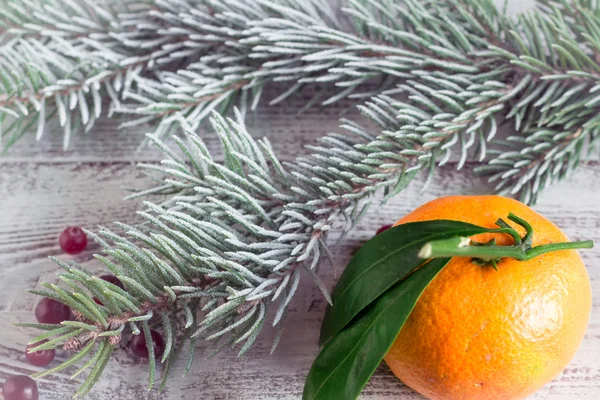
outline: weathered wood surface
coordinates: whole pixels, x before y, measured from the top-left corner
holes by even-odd
[[[24,138],[0,161],[0,381],[15,373],[27,374],[36,370],[24,361],[24,347],[34,334],[32,330],[12,327],[11,323],[32,320],[36,297],[25,293],[24,289],[36,287],[42,281],[55,281],[56,266],[46,258],[51,255],[67,258],[58,248],[57,235],[67,225],[74,224],[90,228],[116,221],[134,223],[139,202],[121,200],[127,193],[122,187],[142,187],[148,182],[132,167],[135,161],[160,161],[160,153],[154,148],[137,149],[143,132],[118,132],[114,121],[103,120],[87,138],[75,138],[68,152],[62,152],[62,140],[58,132],[49,132],[39,144],[31,136]],[[186,378],[181,377],[183,365],[176,366],[167,390],[160,397],[167,400],[298,399],[308,370],[317,352],[317,338],[325,304],[318,290],[305,278],[291,306],[284,337],[275,354],[268,356],[274,333],[266,329],[252,350],[242,359],[227,351],[208,361],[201,355],[210,353],[210,344],[201,344],[194,366]],[[600,164],[592,161],[569,180],[547,190],[535,208],[565,230],[572,239],[592,239],[600,244]],[[474,176],[469,168],[458,173],[449,165],[438,172],[426,193],[420,194],[420,182],[413,183],[406,191],[382,208],[374,207],[357,228],[332,250],[338,267],[345,265],[354,250],[370,237],[380,225],[394,221],[418,205],[441,195],[489,192],[489,185]],[[549,400],[600,399],[600,247],[582,252],[590,275],[595,296],[590,324],[580,351],[570,365],[560,376],[531,398]],[[302,146],[337,128],[339,114],[347,109],[349,103],[342,103],[326,110],[312,109],[300,115],[295,114],[303,104],[303,98],[276,108],[262,107],[256,117],[249,117],[252,132],[259,136],[268,136],[280,157],[289,160],[305,152]],[[159,398],[156,392],[148,393],[145,387],[147,369],[126,352],[121,352],[109,363],[106,373],[89,398],[98,400]],[[422,399],[419,395],[404,386],[382,366],[363,393],[362,399]],[[64,373],[38,380],[43,400],[67,399],[79,384]],[[95,248],[91,247],[75,258],[94,268],[99,266],[90,259]],[[324,279],[331,287],[335,282],[330,272],[324,267]],[[513,10],[525,8],[530,1],[513,2]],[[217,140],[208,136],[209,147],[215,148]],[[58,360],[64,359],[65,354],[58,352]]]

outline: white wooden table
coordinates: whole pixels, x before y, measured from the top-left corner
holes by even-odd
[[[135,223],[138,201],[121,201],[127,192],[122,187],[143,187],[147,182],[133,166],[135,162],[156,162],[162,157],[157,150],[146,148],[136,151],[142,132],[118,132],[114,121],[105,120],[87,137],[74,138],[70,151],[62,152],[60,134],[49,131],[41,143],[35,143],[32,135],[25,138],[0,160],[0,381],[13,374],[28,374],[37,370],[25,362],[24,348],[35,331],[12,327],[13,322],[34,320],[32,311],[38,298],[23,291],[45,281],[55,282],[58,269],[47,257],[51,255],[67,258],[59,249],[56,237],[66,225],[77,225],[92,229],[99,225],[109,225],[114,221]],[[325,304],[321,295],[308,279],[304,279],[291,306],[285,334],[275,354],[268,356],[274,333],[266,329],[252,350],[239,359],[234,352],[225,351],[209,361],[203,356],[211,352],[210,344],[201,343],[192,371],[182,379],[183,364],[174,368],[170,384],[160,398],[169,400],[214,399],[300,399],[305,376],[317,352],[317,338]],[[592,161],[568,181],[560,183],[546,191],[535,208],[562,228],[573,240],[594,239],[599,246],[581,253],[587,265],[595,295],[590,324],[581,348],[570,366],[531,399],[600,399],[600,163]],[[421,182],[414,182],[409,188],[383,208],[375,207],[354,232],[333,249],[336,262],[341,268],[353,253],[380,225],[393,222],[420,204],[442,195],[490,192],[490,188],[484,181],[474,176],[469,166],[459,173],[450,164],[437,172],[434,182],[424,194],[419,193]],[[349,104],[338,104],[325,110],[313,109],[296,116],[302,98],[277,108],[262,107],[259,111],[260,118],[250,118],[250,125],[255,136],[268,136],[280,157],[289,160],[307,152],[301,147],[328,132],[337,130],[337,117]],[[97,400],[154,399],[160,395],[146,390],[147,368],[122,351],[109,363],[106,373],[88,398]],[[418,399],[422,398],[393,377],[385,367],[381,367],[362,394],[363,399]],[[38,380],[42,400],[66,399],[75,391],[79,381],[71,381],[66,372]],[[92,268],[97,268],[99,264],[91,259],[96,247],[90,245],[87,251],[73,258]],[[512,9],[526,7],[530,2],[511,2]],[[217,149],[215,136],[206,136],[210,147]],[[334,279],[326,272],[324,278],[328,285],[334,285]],[[57,360],[64,360],[66,355],[59,350]]]

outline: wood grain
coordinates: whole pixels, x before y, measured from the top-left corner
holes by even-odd
[[[55,281],[56,267],[46,258],[50,254],[60,255],[55,237],[66,224],[76,224],[91,228],[99,224],[108,225],[113,221],[135,222],[136,202],[124,202],[119,199],[127,193],[120,186],[143,185],[143,179],[128,163],[32,164],[15,164],[0,165],[0,208],[4,217],[0,220],[0,305],[2,309],[0,355],[0,380],[12,374],[33,372],[34,368],[25,363],[23,350],[27,342],[34,334],[33,330],[11,327],[12,322],[31,320],[36,299],[22,290],[37,286],[40,281]],[[210,343],[201,343],[192,371],[186,378],[181,378],[183,365],[177,364],[168,387],[160,399],[298,399],[308,370],[317,352],[317,338],[325,304],[319,291],[305,277],[292,305],[286,327],[287,332],[274,355],[268,356],[274,333],[267,329],[250,352],[240,359],[230,350],[210,360],[204,359],[211,349]],[[573,239],[591,238],[600,243],[600,164],[594,163],[580,170],[574,178],[549,189],[535,208],[560,226]],[[447,166],[439,171],[427,192],[420,193],[422,181],[415,182],[402,194],[382,208],[374,207],[359,226],[339,244],[332,247],[337,266],[343,267],[353,252],[383,224],[397,219],[422,203],[442,195],[487,192],[485,183],[474,177],[470,169],[458,172]],[[596,295],[589,328],[581,349],[569,367],[556,379],[531,399],[595,399],[600,391],[600,298]],[[112,398],[127,399],[155,399],[159,394],[145,391],[147,369],[126,352],[120,352],[109,365],[106,374],[89,398],[103,400]],[[385,367],[381,367],[363,393],[362,399],[384,400],[389,398],[418,399],[422,398],[395,379]],[[63,399],[75,390],[78,382],[69,380],[68,373],[41,379],[39,383],[43,400]],[[600,293],[600,248],[581,252],[588,267],[594,292]],[[91,258],[92,250],[75,258],[93,268],[99,267]],[[325,266],[322,271],[326,283],[332,287],[334,279]],[[59,360],[67,356],[59,351]]]

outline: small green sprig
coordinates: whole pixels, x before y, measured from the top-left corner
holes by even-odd
[[[532,242],[534,231],[532,226],[522,218],[510,213],[508,219],[525,229],[526,233],[521,239],[516,230],[508,225],[502,218],[495,223],[501,228],[498,232],[502,231],[511,235],[515,241],[514,245],[499,246],[494,239],[487,243],[478,243],[467,237],[456,237],[428,242],[419,252],[419,258],[426,259],[460,256],[461,257],[473,257],[473,261],[480,265],[490,265],[496,268],[498,263],[504,258],[511,258],[521,261],[525,261],[546,253],[557,251],[575,249],[593,248],[594,243],[590,240],[584,241],[553,243],[533,247]]]

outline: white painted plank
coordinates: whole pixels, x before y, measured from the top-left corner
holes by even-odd
[[[60,254],[55,237],[66,224],[76,224],[92,228],[97,224],[110,224],[114,219],[133,223],[136,204],[119,201],[125,193],[119,186],[144,185],[140,177],[128,164],[34,165],[16,164],[0,166],[0,247],[0,330],[3,339],[0,345],[0,380],[14,373],[30,373],[33,369],[24,360],[23,348],[34,331],[9,326],[13,322],[31,320],[36,297],[22,293],[24,289],[36,286],[40,280],[55,280],[53,275],[57,270],[46,257],[50,254]],[[273,356],[268,356],[274,333],[267,329],[252,350],[239,360],[234,352],[226,352],[207,362],[202,356],[210,353],[211,345],[202,343],[191,373],[185,378],[181,378],[182,364],[176,367],[168,389],[160,398],[169,400],[216,399],[298,399],[309,367],[317,352],[317,338],[325,304],[318,290],[305,277],[292,304],[283,340]],[[600,244],[600,165],[592,164],[582,169],[571,181],[561,183],[546,192],[536,209],[560,226],[574,239],[590,238]],[[444,167],[437,175],[429,190],[421,195],[419,181],[412,185],[401,195],[379,210],[376,206],[357,228],[339,245],[333,249],[336,263],[343,267],[352,254],[381,224],[393,222],[420,204],[441,195],[479,193],[487,191],[482,181],[473,177],[469,169],[459,172]],[[531,399],[596,399],[600,389],[600,296],[595,296],[592,319],[581,350],[563,374]],[[146,369],[126,353],[119,353],[109,365],[107,372],[90,398],[100,400],[157,398],[156,393],[147,394],[145,390]],[[372,400],[382,400],[390,398],[421,399],[414,392],[404,386],[382,366],[360,398]],[[76,382],[69,381],[65,373],[39,380],[43,400],[63,399],[76,389]],[[590,272],[594,293],[600,293],[600,248],[581,252]],[[93,267],[98,265],[90,261],[91,250],[76,258]],[[323,270],[326,283],[333,286],[334,281],[325,266]]]

